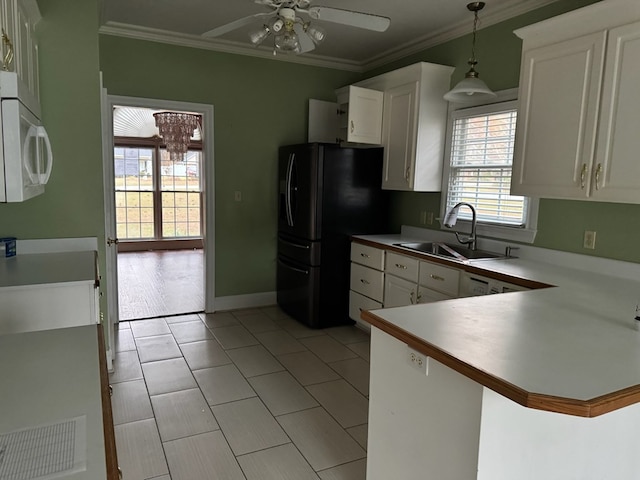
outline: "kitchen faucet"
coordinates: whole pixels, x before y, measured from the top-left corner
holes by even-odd
[[[476,232],[477,220],[475,207],[469,203],[465,202],[459,202],[447,213],[443,222],[445,227],[451,228],[456,224],[459,208],[462,206],[466,206],[470,208],[472,212],[471,232],[469,236],[462,238],[459,232],[454,232],[459,243],[467,245],[471,250],[476,250]]]

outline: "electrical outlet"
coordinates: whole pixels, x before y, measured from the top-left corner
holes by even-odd
[[[585,231],[584,233],[583,246],[584,248],[589,249],[595,249],[596,239],[596,232],[594,231]]]
[[[407,348],[407,361],[411,366],[417,370],[422,372],[424,375],[428,375],[428,357],[408,347]]]
[[[420,216],[420,224],[422,225],[426,225],[427,223],[427,215],[428,217],[427,211],[421,211]]]
[[[428,225],[432,225],[434,221],[434,213],[432,212],[428,212],[427,215],[427,223]]]

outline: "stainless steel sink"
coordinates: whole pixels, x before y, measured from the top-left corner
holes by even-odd
[[[417,242],[415,243],[398,243],[393,245],[414,250],[423,253],[453,260],[464,262],[472,260],[508,258],[504,255],[481,250],[473,250],[460,245],[451,244],[439,242]]]

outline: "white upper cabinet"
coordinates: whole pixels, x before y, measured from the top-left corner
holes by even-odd
[[[33,0],[2,0],[0,7],[0,26],[6,37],[0,40],[0,46],[2,67],[9,71],[16,72],[18,77],[22,82],[35,97],[39,98],[38,42],[35,33],[35,25],[41,18],[37,3]]]
[[[635,158],[640,147],[640,97],[637,93],[640,77],[640,2],[624,0],[607,0],[522,29],[515,33],[524,39],[512,188],[513,194],[541,197],[583,199],[612,202],[640,203],[640,163]]]
[[[383,143],[385,147],[383,173],[383,188],[395,190],[410,190],[415,176],[416,142],[416,134],[419,87],[418,82],[414,82],[393,88],[384,93],[385,113],[383,121]]]
[[[450,77],[454,69],[452,67],[422,62],[371,79],[381,83],[384,91],[384,105],[382,135],[382,145],[385,146],[382,189],[414,191],[440,191],[441,187],[447,112],[447,102],[442,98],[450,87]]]
[[[338,94],[339,118],[339,137],[341,141],[378,145],[381,143],[381,132],[383,108],[383,92],[354,86],[349,86],[344,93]]]

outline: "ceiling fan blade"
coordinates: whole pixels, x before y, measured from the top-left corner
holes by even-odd
[[[386,31],[390,24],[390,19],[386,17],[365,13],[328,7],[316,6],[310,8],[306,11],[312,18],[325,21],[347,25],[380,32]]]
[[[273,15],[273,12],[267,12],[263,13],[259,13],[239,19],[213,29],[202,34],[202,36],[207,37],[217,37],[242,27],[248,25],[252,24],[255,20],[257,18],[265,16]]]
[[[294,30],[298,37],[301,49],[299,53],[306,53],[315,49],[315,44],[309,36],[304,30],[303,24],[297,23],[294,26]]]

